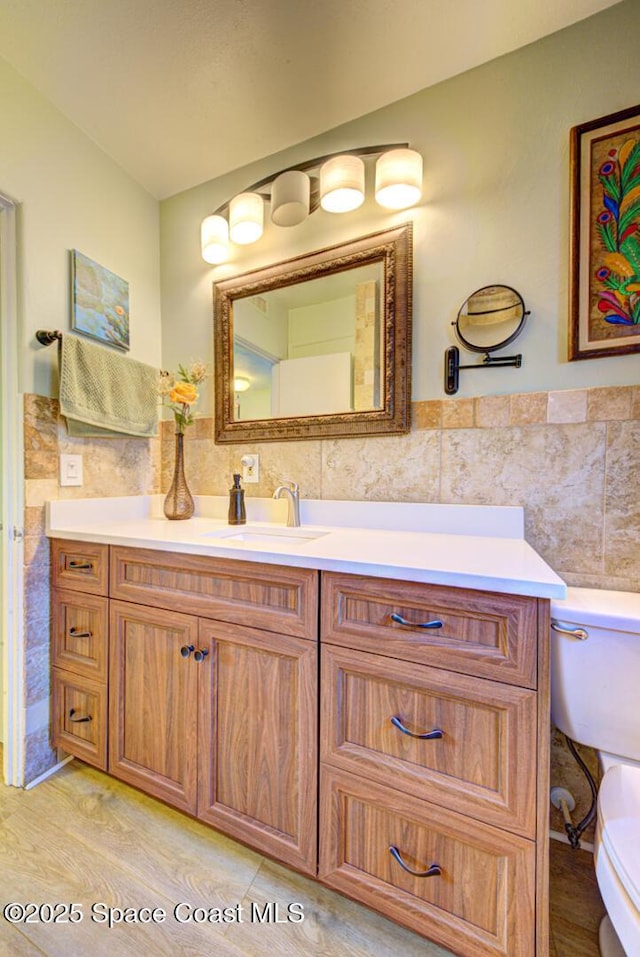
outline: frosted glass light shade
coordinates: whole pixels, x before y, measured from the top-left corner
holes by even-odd
[[[337,213],[350,211],[359,207],[364,201],[365,166],[363,160],[359,157],[351,155],[340,155],[331,158],[323,164],[320,170],[320,204],[324,210]]]
[[[247,192],[236,195],[231,201],[229,211],[230,235],[232,242],[240,244],[249,244],[258,240],[263,232],[264,211],[262,198],[258,193]]]
[[[408,208],[418,202],[421,196],[422,188],[423,165],[421,154],[411,149],[401,148],[384,153],[377,161],[376,166],[375,195],[376,201],[385,208],[396,209]]]
[[[250,387],[250,380],[245,377],[241,376],[236,376],[234,379],[234,392],[242,392],[247,391]]]
[[[310,179],[306,173],[294,169],[280,174],[273,183],[271,198],[271,218],[273,223],[279,226],[293,226],[303,222],[309,213],[310,195]]]
[[[229,255],[229,227],[225,218],[214,214],[205,218],[201,225],[201,247],[203,260],[211,264],[219,264],[225,262]]]

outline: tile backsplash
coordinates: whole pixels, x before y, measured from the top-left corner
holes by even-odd
[[[524,506],[526,540],[569,585],[640,592],[640,501],[635,493],[640,473],[640,387],[632,386],[451,399],[412,403],[412,429],[408,435],[232,445],[215,445],[212,418],[202,416],[188,432],[185,447],[187,481],[194,494],[226,495],[245,451],[260,454],[260,483],[247,486],[246,496],[269,496],[282,479],[296,479],[305,498],[506,505]],[[49,552],[44,530],[44,503],[47,499],[147,494],[168,489],[174,456],[173,422],[163,421],[159,439],[80,439],[68,437],[56,400],[27,394],[24,406],[25,438],[25,603],[27,662],[25,682],[27,708],[44,705],[48,696]],[[584,794],[583,782],[557,733],[552,746],[552,782]],[[56,761],[41,726],[27,736],[27,781]],[[84,484],[81,488],[59,488],[58,457],[61,452],[83,452]]]
[[[203,417],[186,436],[186,473],[192,493],[224,495],[245,451],[260,454],[260,483],[246,487],[246,496],[269,496],[284,477],[297,480],[304,498],[415,501],[468,504],[517,505],[525,507],[526,539],[569,585],[640,591],[640,502],[634,492],[640,472],[640,386],[602,388],[428,401],[412,404],[412,429],[408,435],[229,445],[214,445],[212,419]],[[161,488],[168,489],[174,456],[172,422],[162,423]]]

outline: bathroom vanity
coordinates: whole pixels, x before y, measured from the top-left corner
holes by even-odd
[[[159,517],[161,505],[152,498],[49,503],[48,532],[52,540],[52,744],[195,816],[219,830],[361,902],[464,957],[546,957],[548,950],[548,896],[549,598],[564,596],[565,585],[523,540],[520,509],[304,502],[301,529],[285,529],[266,511],[282,504],[248,500],[249,524],[232,534],[213,500],[199,500],[195,520],[171,523]]]

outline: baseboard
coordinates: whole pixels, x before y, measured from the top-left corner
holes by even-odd
[[[68,763],[73,760],[73,756],[69,754],[66,758],[54,765],[25,786],[25,790],[30,790],[57,772]]]

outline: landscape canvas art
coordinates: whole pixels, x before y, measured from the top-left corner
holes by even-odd
[[[72,266],[72,319],[71,326],[74,331],[125,351],[130,348],[129,327],[129,283],[76,250],[72,250],[71,260]]]

